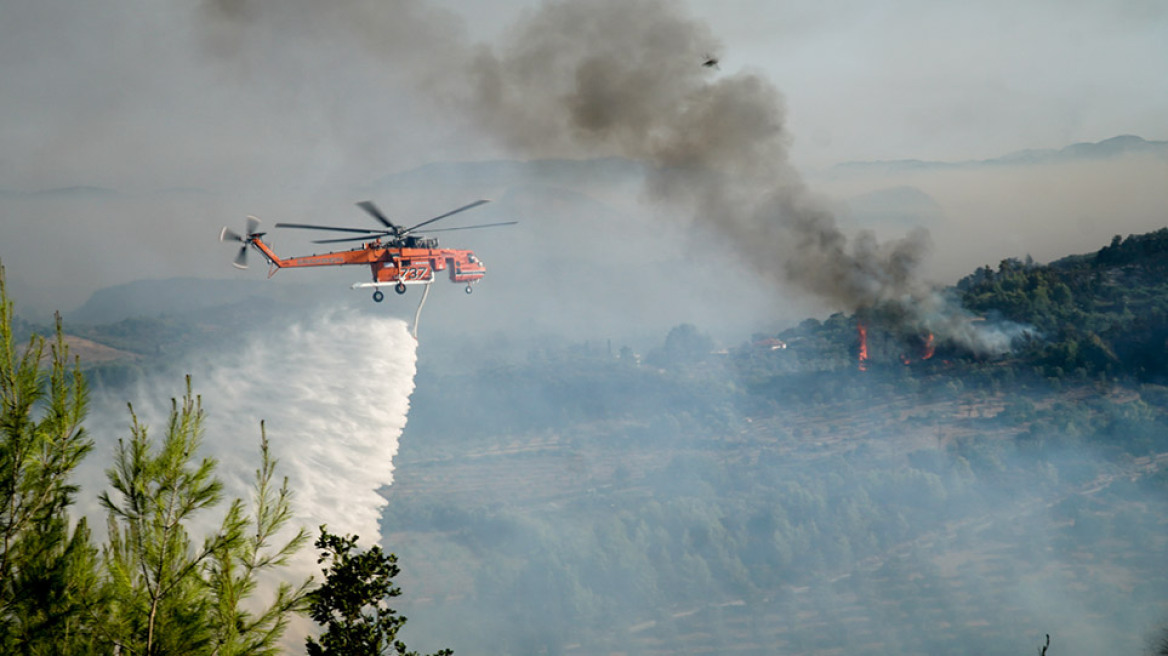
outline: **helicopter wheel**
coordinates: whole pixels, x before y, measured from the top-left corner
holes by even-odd
[[[469,284],[468,284],[465,289],[465,293],[469,295],[473,293],[473,287]]]
[[[395,287],[395,291],[399,294],[405,294],[407,290],[406,284],[399,282]]]
[[[379,289],[373,293],[372,297],[374,301],[379,303],[383,301],[384,295]]]

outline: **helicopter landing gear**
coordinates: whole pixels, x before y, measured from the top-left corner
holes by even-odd
[[[395,291],[399,294],[405,294],[407,290],[406,284],[400,282],[394,287]]]
[[[465,293],[469,295],[473,293],[473,289],[472,285],[468,284],[465,288]]]
[[[384,294],[380,290],[376,290],[372,296],[373,300],[378,303],[382,302],[384,298]]]

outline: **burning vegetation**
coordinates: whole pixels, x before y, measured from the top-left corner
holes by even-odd
[[[877,360],[890,362],[897,361],[906,366],[932,359],[936,352],[935,337],[933,332],[901,334],[894,330],[881,329],[877,327],[873,334],[873,340],[879,344]],[[869,323],[859,318],[856,323],[858,342],[856,362],[859,371],[867,371],[872,357],[872,349],[869,344]]]
[[[857,323],[857,330],[859,339],[858,362],[858,369],[861,371],[867,371],[868,358],[867,331],[867,326],[862,322]]]

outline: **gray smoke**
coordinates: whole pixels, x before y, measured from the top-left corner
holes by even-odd
[[[855,311],[889,304],[900,307],[908,328],[943,330],[969,323],[960,311],[943,302],[919,276],[919,267],[931,243],[923,228],[895,241],[881,244],[870,231],[849,239],[824,202],[810,191],[787,157],[790,144],[782,95],[771,82],[752,72],[725,74],[702,63],[721,47],[706,25],[688,16],[679,3],[668,0],[601,0],[586,2],[546,2],[523,16],[495,45],[468,46],[454,17],[422,3],[406,0],[375,4],[352,0],[327,4],[262,0],[215,0],[206,5],[215,38],[230,37],[232,44],[216,43],[216,51],[231,53],[248,41],[282,27],[302,35],[359,41],[387,67],[386,76],[404,77],[471,128],[492,138],[514,155],[529,158],[624,157],[644,164],[648,174],[644,193],[657,206],[688,221],[700,235],[726,239],[759,275],[823,300],[835,310]],[[941,334],[983,351],[999,350],[967,327]]]
[[[727,238],[757,271],[776,281],[793,284],[846,310],[923,295],[928,288],[916,279],[916,270],[929,244],[923,230],[891,244],[881,244],[868,232],[851,241],[838,228],[834,216],[808,189],[789,162],[784,100],[769,80],[748,72],[724,76],[702,64],[707,54],[721,49],[705,25],[684,15],[678,4],[667,0],[605,1],[582,3],[548,3],[515,26],[504,45],[476,50],[468,64],[461,107],[484,129],[519,154],[536,157],[624,156],[647,164],[651,173],[646,188],[653,200],[683,210],[698,225]]]

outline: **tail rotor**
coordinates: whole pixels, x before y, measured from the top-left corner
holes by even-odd
[[[242,269],[247,269],[247,258],[248,248],[256,239],[264,234],[257,232],[260,220],[253,216],[248,216],[246,222],[246,230],[245,235],[241,235],[226,227],[222,228],[219,239],[222,242],[234,241],[242,244],[233,262],[233,266]]]

